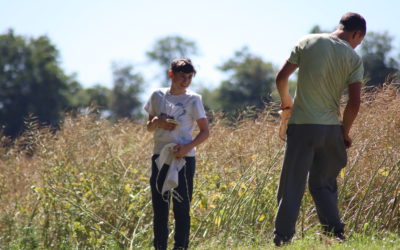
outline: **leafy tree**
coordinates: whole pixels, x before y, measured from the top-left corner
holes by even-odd
[[[68,111],[74,110],[87,106],[89,102],[89,97],[86,92],[85,90],[80,83],[76,82],[75,82],[71,84],[70,84],[66,94],[67,101],[69,105],[68,106]]]
[[[272,100],[270,95],[274,86],[276,70],[271,63],[264,62],[263,59],[250,53],[247,47],[235,52],[234,57],[225,62],[219,69],[226,73],[230,74],[229,78],[223,82],[218,90],[218,100],[223,111],[228,112],[233,112],[251,106],[258,108],[263,108],[266,104]]]
[[[315,25],[310,31],[311,34],[318,33],[330,33],[334,30],[328,31],[330,30],[322,29],[319,25]]]
[[[221,110],[222,108],[219,101],[219,89],[209,89],[204,87],[200,89],[199,92],[202,97],[203,104],[205,108],[206,111],[217,110]]]
[[[163,73],[164,86],[168,85],[169,78],[167,73],[169,69],[171,61],[176,58],[181,57],[190,57],[197,54],[197,46],[195,42],[179,36],[167,36],[156,41],[154,45],[152,50],[147,52],[148,58],[153,61],[159,63],[162,69]]]
[[[111,94],[111,90],[105,87],[98,84],[94,86],[89,88],[84,88],[80,85],[76,86],[70,90],[69,101],[70,105],[70,109],[75,110],[79,110],[83,108],[90,107],[92,111],[99,112],[104,116],[102,117],[107,117],[109,112],[110,100]]]
[[[134,72],[133,66],[129,65],[120,66],[114,63],[113,68],[113,80],[114,84],[113,88],[111,92],[111,103],[110,107],[112,119],[115,121],[122,118],[133,118],[139,116],[142,103],[141,102],[139,96],[142,91],[142,86],[144,81],[142,76],[138,73]]]
[[[68,106],[68,95],[70,87],[77,84],[73,77],[67,76],[59,66],[59,52],[46,36],[41,36],[37,38],[26,38],[22,36],[15,35],[13,30],[9,30],[8,32],[0,36],[0,123],[3,127],[3,134],[10,136],[16,136],[24,129],[24,118],[29,115],[36,117],[41,124],[49,125],[56,127],[62,115],[62,111]]]
[[[372,86],[380,86],[384,83],[388,81],[390,77],[396,77],[396,73],[399,74],[399,62],[394,59],[391,55],[393,48],[392,44],[393,38],[388,32],[368,32],[361,46],[360,51],[362,56],[365,72],[365,77],[367,80],[367,85]]]
[[[98,84],[94,86],[86,89],[85,90],[86,93],[89,98],[88,106],[92,106],[100,110],[107,110],[109,107],[109,103],[111,92],[108,88]]]

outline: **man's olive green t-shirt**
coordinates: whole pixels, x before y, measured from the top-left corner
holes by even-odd
[[[295,46],[288,60],[288,62],[299,66],[298,81],[292,112],[289,124],[311,124],[334,125],[341,124],[340,113],[340,100],[344,90],[351,84],[357,82],[362,82],[364,72],[361,58],[356,53],[347,41],[341,39],[327,34],[313,34],[305,37]]]

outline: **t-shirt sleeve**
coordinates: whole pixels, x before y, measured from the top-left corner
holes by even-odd
[[[350,73],[349,77],[348,78],[347,84],[351,84],[357,82],[362,82],[363,80],[364,70],[362,61],[360,57],[357,57],[357,60],[355,60],[355,65],[354,63],[353,69]]]
[[[144,108],[144,109],[148,114],[152,116],[156,116],[155,103],[156,95],[154,91],[145,105]]]
[[[197,120],[202,118],[206,118],[206,115],[204,107],[202,101],[201,96],[196,96],[192,102],[193,116],[194,120],[198,121]]]
[[[296,45],[292,50],[290,56],[287,61],[292,64],[294,64],[299,65],[299,58],[300,50],[299,45]]]

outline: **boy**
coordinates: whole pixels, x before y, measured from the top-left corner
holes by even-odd
[[[179,172],[178,181],[178,185],[174,191],[180,199],[172,198],[175,221],[174,249],[188,249],[190,226],[190,206],[193,190],[193,179],[195,171],[195,147],[205,141],[209,135],[208,122],[202,102],[201,96],[186,89],[190,86],[193,76],[197,73],[190,59],[186,58],[179,58],[172,61],[168,75],[171,80],[171,86],[168,88],[160,89],[153,92],[145,107],[148,114],[147,130],[154,133],[154,147],[152,159],[152,172],[150,180],[154,217],[153,222],[154,236],[154,240],[153,244],[156,249],[166,249],[168,238],[168,221],[170,193],[161,194],[160,191],[167,174],[169,165],[157,166],[157,159],[165,146],[171,143],[175,143],[173,155],[176,159],[183,159],[187,162]],[[195,126],[195,122],[200,130],[193,140],[192,133]],[[162,167],[160,171],[158,167]]]

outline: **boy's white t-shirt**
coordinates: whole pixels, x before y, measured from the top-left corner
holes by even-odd
[[[179,95],[171,95],[168,88],[164,88],[154,91],[144,108],[149,115],[155,116],[159,116],[163,113],[171,117],[179,122],[175,129],[171,131],[157,128],[154,133],[154,147],[153,154],[159,154],[164,146],[169,143],[186,144],[192,142],[192,133],[197,120],[202,118],[206,118],[204,107],[202,103],[201,96],[191,91],[187,90],[186,93]],[[195,156],[195,148],[194,148],[185,156]]]

